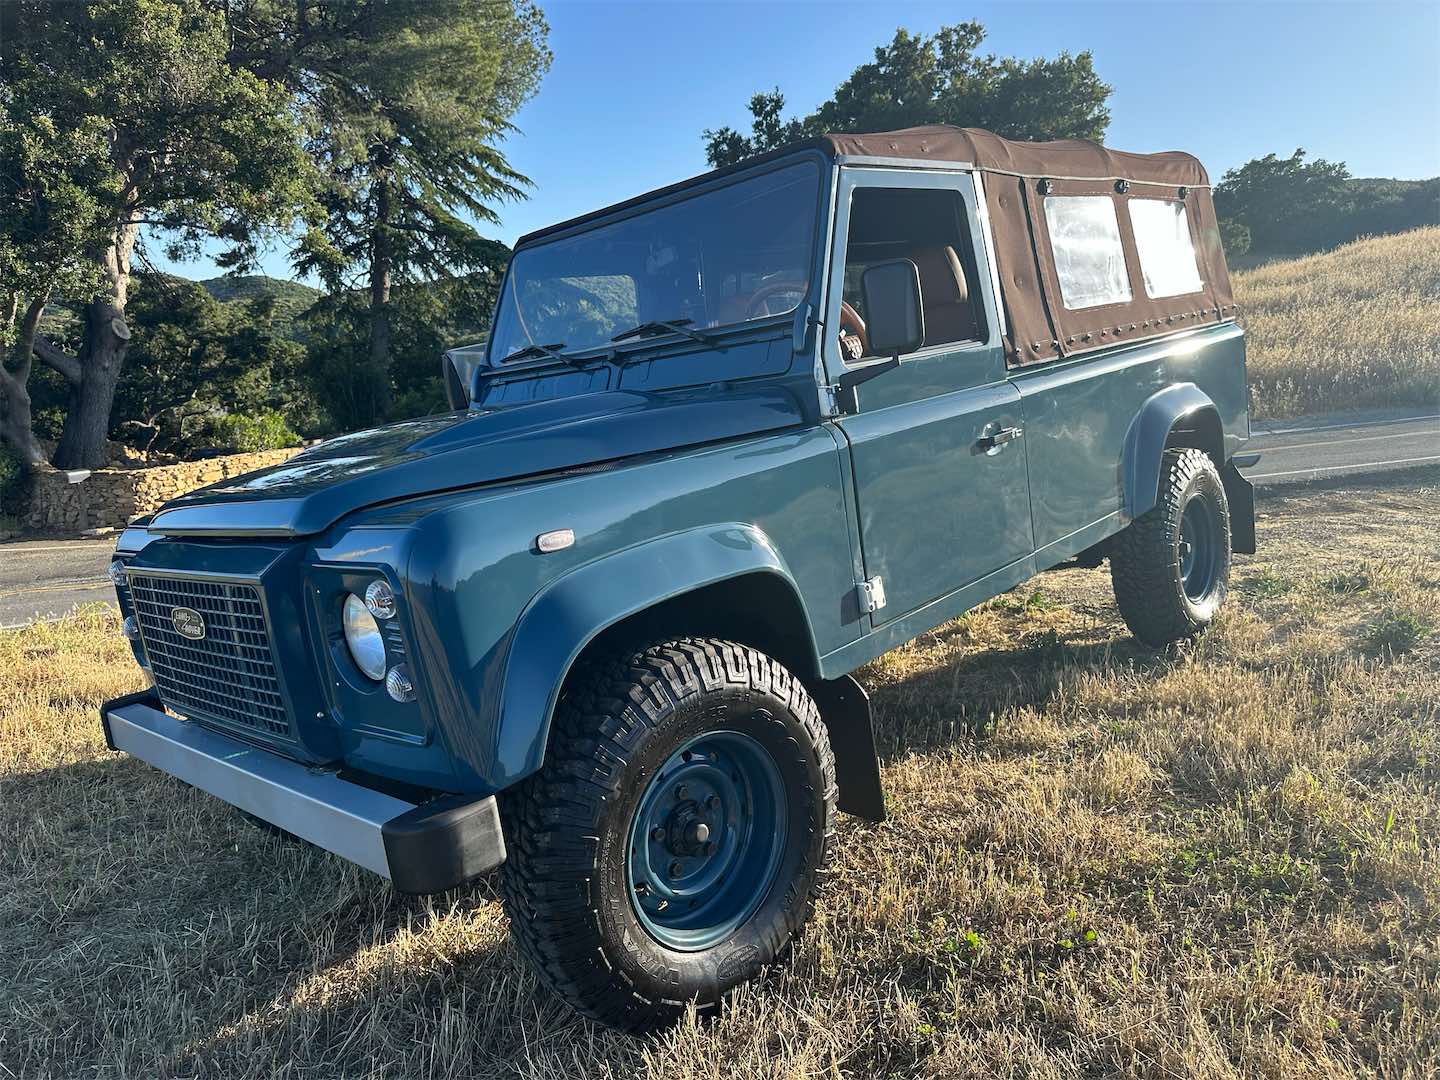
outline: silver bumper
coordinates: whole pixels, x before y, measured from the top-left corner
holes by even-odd
[[[164,713],[151,692],[108,703],[100,710],[108,744],[240,809],[391,880],[401,892],[441,892],[503,863],[506,852],[495,798],[446,797],[418,805],[307,766]]]

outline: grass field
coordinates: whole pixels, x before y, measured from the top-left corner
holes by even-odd
[[[1117,620],[1104,570],[1051,573],[879,660],[861,673],[878,706],[892,818],[877,828],[842,819],[836,867],[793,967],[741,996],[719,1021],[636,1042],[577,1022],[536,986],[507,941],[505,919],[488,883],[431,900],[406,899],[340,860],[260,832],[223,805],[102,747],[96,703],[141,685],[112,617],[100,610],[0,638],[0,1077],[502,1077],[772,1080],[851,1077],[1435,1077],[1440,1058],[1440,470],[1410,475],[1408,486],[1314,490],[1261,502],[1261,555],[1239,560],[1230,607],[1199,647],[1166,657],[1136,648]]]
[[[1234,289],[1246,327],[1252,415],[1262,419],[1367,407],[1423,405],[1440,406],[1440,227],[1356,241],[1325,253],[1270,264],[1233,275]]]

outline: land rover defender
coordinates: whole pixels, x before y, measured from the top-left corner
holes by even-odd
[[[1122,154],[1088,142],[1014,143],[979,130],[936,127],[813,139],[523,237],[505,275],[489,340],[445,357],[453,411],[330,440],[284,464],[181,497],[123,532],[111,570],[130,643],[153,688],[102,707],[107,742],[285,831],[373,870],[405,892],[440,892],[499,867],[513,934],[544,982],[593,1019],[634,1031],[668,1022],[694,1000],[703,1011],[786,955],[814,906],[839,810],[877,821],[885,811],[866,695],[850,673],[872,659],[1052,566],[1109,562],[1120,612],[1137,638],[1159,648],[1200,634],[1225,598],[1232,553],[1255,550],[1252,490],[1237,469],[1248,433],[1245,355],[1205,170],[1189,154]]]

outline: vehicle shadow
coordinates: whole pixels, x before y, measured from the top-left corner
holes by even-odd
[[[1149,649],[1126,634],[1116,635],[1113,626],[1097,624],[1075,631],[1044,630],[1024,636],[1016,635],[997,647],[967,647],[964,642],[966,631],[962,623],[951,623],[922,638],[925,646],[948,655],[941,662],[927,663],[922,659],[896,673],[873,664],[856,674],[871,695],[877,749],[884,763],[910,754],[944,747],[994,741],[1001,718],[1020,710],[1042,711],[1052,702],[1064,679],[1085,672],[1099,673],[1120,668],[1160,675],[1178,663],[1178,652]],[[1016,743],[1012,751],[1023,754],[1024,747]]]

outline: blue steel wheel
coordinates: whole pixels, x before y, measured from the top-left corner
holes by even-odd
[[[789,823],[780,773],[771,754],[755,738],[737,731],[714,731],[692,737],[670,756],[645,788],[633,819],[629,839],[630,896],[637,918],[648,933],[662,944],[680,951],[705,950],[724,940],[755,913],[773,886]]]
[[[1178,542],[1179,567],[1182,586],[1190,601],[1202,601],[1213,588],[1217,572],[1220,532],[1216,515],[1204,497],[1192,497],[1186,504],[1181,518]]]
[[[542,982],[580,1012],[607,1025],[636,1033],[652,1031],[683,1017],[691,1002],[702,1016],[718,1011],[727,993],[787,959],[814,906],[833,841],[837,794],[834,758],[824,722],[804,685],[778,661],[746,645],[714,639],[682,638],[591,659],[564,684],[541,770],[500,797],[508,857],[503,869],[503,894],[514,940]]]

